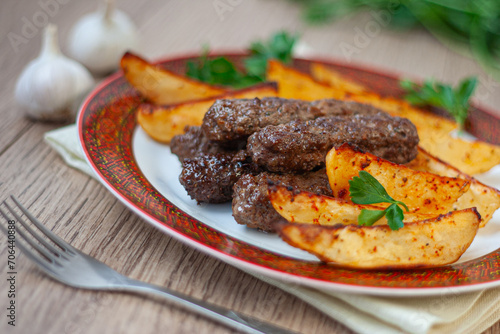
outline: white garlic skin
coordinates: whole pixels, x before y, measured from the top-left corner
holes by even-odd
[[[110,13],[106,13],[105,11],[92,13],[84,16],[75,24],[69,36],[69,55],[87,67],[93,74],[106,74],[118,69],[120,60],[123,55],[126,51],[138,49],[139,39],[136,27],[126,14],[118,10],[114,10]]]
[[[77,62],[66,57],[61,53],[58,47],[56,34],[57,30],[55,26],[49,25],[45,32],[43,48],[39,56],[27,65],[18,79],[15,90],[15,98],[17,102],[25,111],[29,117],[38,120],[59,121],[73,120],[76,115],[74,102],[89,91],[95,82],[87,69]]]

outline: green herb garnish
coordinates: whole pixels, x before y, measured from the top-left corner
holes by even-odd
[[[366,171],[360,171],[358,176],[352,178],[349,182],[350,187],[349,189],[352,202],[358,204],[367,204],[388,203],[392,204],[384,210],[374,210],[362,209],[361,213],[358,217],[358,223],[361,225],[370,226],[380,219],[385,216],[388,222],[389,227],[393,230],[398,230],[404,226],[403,220],[404,216],[403,211],[399,205],[403,206],[408,211],[409,211],[408,207],[402,202],[394,200],[387,192],[383,186],[379,182],[379,181]]]
[[[464,80],[455,88],[447,85],[429,80],[425,81],[423,85],[419,87],[414,83],[407,80],[401,81],[401,85],[407,92],[405,99],[409,102],[415,105],[428,105],[443,108],[451,114],[459,125],[461,130],[464,128],[470,106],[469,101],[477,85],[477,77],[472,77]]]
[[[417,27],[422,27],[426,29],[445,45],[458,52],[473,56],[484,68],[498,80],[500,80],[500,0],[482,0],[478,1],[462,0],[421,0],[417,1],[403,0],[399,1],[389,0],[288,0],[303,5],[303,16],[306,21],[313,24],[324,24],[343,17],[363,11],[368,11],[374,23],[378,23],[382,27],[389,27],[401,30]]]
[[[263,81],[258,77],[246,74],[241,71],[230,61],[225,57],[209,58],[208,53],[209,52],[208,47],[204,47],[201,57],[196,61],[187,62],[186,75],[190,77],[212,85],[230,86],[236,88],[242,88],[256,84]]]
[[[293,49],[298,37],[283,31],[275,34],[266,42],[257,41],[252,43],[250,48],[251,56],[244,61],[246,71],[250,74],[259,77],[264,81],[267,67],[267,61],[270,59],[275,59],[280,61],[285,64],[290,64],[292,61]]]
[[[237,66],[225,57],[210,58],[208,55],[209,50],[208,47],[204,47],[201,57],[196,61],[191,61],[187,63],[186,75],[192,78],[211,84],[216,85],[229,86],[235,88],[244,88],[265,81],[266,72],[268,59],[276,59],[286,64],[291,63],[293,52],[293,48],[298,38],[285,32],[278,32],[271,37],[269,41],[265,42],[258,41],[251,44],[250,51],[250,56],[244,59],[244,71],[237,68]]]

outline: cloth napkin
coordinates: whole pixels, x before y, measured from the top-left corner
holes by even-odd
[[[381,334],[404,333],[420,334],[427,333],[480,333],[490,327],[500,319],[500,288],[491,289],[467,293],[455,293],[451,290],[447,293],[439,296],[427,297],[385,297],[324,291],[284,282],[260,275],[249,273],[256,277],[289,293],[299,298],[355,331],[364,334]],[[44,140],[58,152],[67,164],[95,178],[94,173],[88,165],[78,140],[77,129],[75,124],[46,133]]]

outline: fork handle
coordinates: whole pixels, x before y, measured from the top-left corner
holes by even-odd
[[[148,293],[174,302],[188,309],[196,312],[211,319],[246,333],[257,334],[267,333],[286,334],[290,334],[295,333],[290,331],[242,314],[219,306],[208,303],[202,300],[196,299],[167,288],[150,284],[140,281],[127,278],[126,285],[114,286],[115,289],[141,293]]]

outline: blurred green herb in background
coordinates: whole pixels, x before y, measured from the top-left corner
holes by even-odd
[[[477,85],[477,77],[472,77],[463,80],[455,89],[452,86],[428,80],[420,87],[408,80],[401,81],[401,85],[407,92],[405,99],[412,104],[422,106],[429,105],[443,108],[451,114],[459,125],[459,129],[463,131],[470,106],[469,101]]]
[[[275,34],[267,41],[257,41],[252,43],[249,49],[250,55],[244,59],[244,71],[240,70],[229,60],[225,57],[220,57],[210,58],[208,55],[209,49],[206,45],[203,49],[201,57],[196,61],[191,61],[187,63],[186,75],[190,77],[210,84],[243,88],[265,81],[266,72],[268,59],[276,59],[286,64],[291,64],[293,53],[293,48],[298,38],[298,36],[282,31]]]
[[[250,49],[251,56],[244,60],[246,71],[250,74],[259,77],[264,81],[265,79],[268,59],[275,59],[280,61],[285,64],[291,64],[293,55],[293,49],[298,39],[298,37],[283,31],[275,34],[266,42],[257,41],[252,43]]]
[[[241,88],[253,85],[262,81],[260,78],[246,74],[241,71],[230,61],[225,57],[208,58],[208,47],[204,47],[201,57],[196,61],[191,61],[187,63],[186,74],[187,76],[207,83],[213,85],[229,86],[237,88]]]
[[[303,16],[306,21],[313,24],[322,24],[365,10],[382,12],[386,15],[390,15],[388,26],[398,29],[405,29],[422,26],[431,32],[443,43],[457,51],[474,56],[479,63],[499,80],[500,76],[500,0],[494,0],[361,0],[288,0],[303,5]]]

